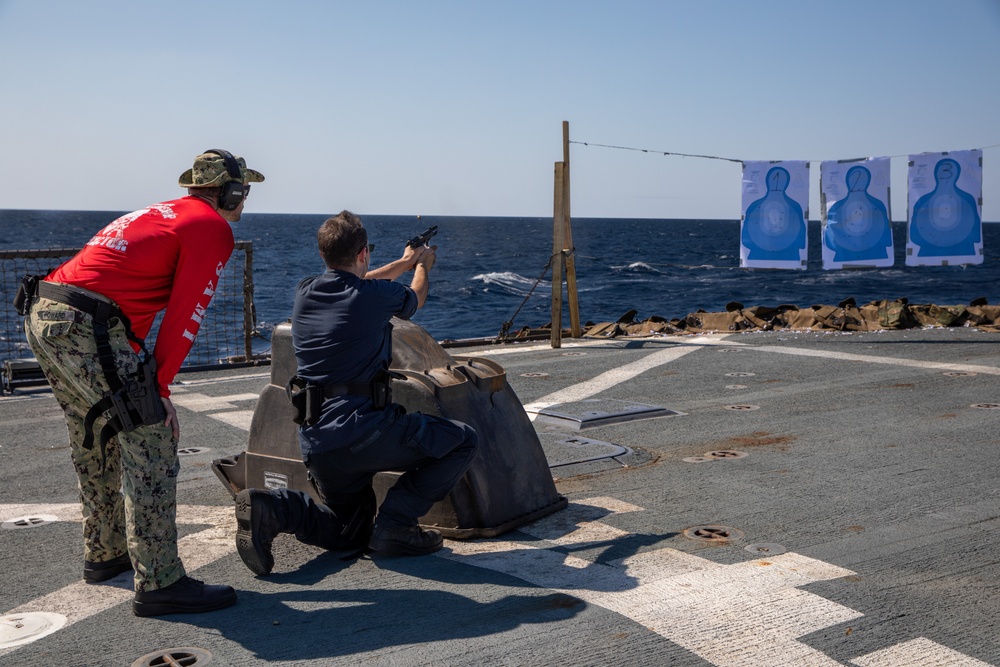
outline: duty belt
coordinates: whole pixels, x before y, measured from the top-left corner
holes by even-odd
[[[349,384],[329,384],[323,385],[323,397],[327,399],[346,395],[371,396],[373,391],[373,383],[351,383]]]
[[[129,432],[140,426],[161,423],[166,419],[166,412],[159,397],[155,361],[146,348],[143,341],[133,333],[128,319],[116,304],[101,296],[77,287],[38,280],[37,285],[38,296],[67,305],[91,316],[98,356],[109,390],[88,412],[85,418],[85,434],[82,447],[92,449],[94,438],[93,426],[97,418],[104,415],[108,421],[100,432],[99,441],[103,461],[108,440],[121,432]],[[120,377],[116,366],[109,336],[109,321],[118,318],[125,327],[127,338],[136,343],[144,354],[134,376]]]
[[[127,319],[117,306],[109,300],[75,287],[43,281],[39,281],[37,287],[37,294],[42,297],[68,305],[91,316],[96,326],[99,322],[106,327],[109,320],[113,318],[118,318],[124,323],[129,334],[133,338]]]
[[[377,372],[375,380],[368,383],[324,384],[308,381],[298,376],[293,376],[286,385],[286,393],[296,412],[292,419],[298,424],[312,425],[318,420],[324,400],[346,395],[363,396],[371,399],[376,409],[382,409],[392,402],[391,380],[405,379],[404,375],[385,370]]]

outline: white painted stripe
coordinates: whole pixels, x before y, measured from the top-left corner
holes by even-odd
[[[232,402],[255,400],[259,399],[259,393],[246,393],[222,396],[208,396],[198,393],[184,393],[170,399],[177,406],[199,412],[205,412],[219,410],[232,410],[237,408]]]
[[[587,381],[570,386],[547,395],[523,407],[533,421],[539,411],[556,404],[584,400],[613,387],[631,380],[642,373],[675,360],[706,345],[716,345],[722,343],[722,340],[710,341],[706,340],[699,345],[680,345],[652,353],[634,362],[607,371]]]
[[[452,356],[457,358],[461,357],[478,356],[488,357],[508,355],[521,353],[550,351],[557,353],[561,350],[568,349],[609,347],[607,348],[620,348],[622,343],[642,342],[653,344],[663,343],[670,345],[691,345],[696,346],[721,344],[724,339],[733,334],[698,334],[688,337],[635,337],[612,339],[574,339],[574,342],[565,343],[559,348],[552,348],[549,343],[528,345],[516,344],[511,346],[471,349],[467,352],[455,352]]]
[[[553,550],[507,540],[478,540],[466,542],[447,542],[450,548],[437,553],[438,557],[507,574],[538,586],[561,592],[622,615],[689,650],[717,667],[757,667],[771,664],[832,667],[842,664],[797,640],[801,637],[861,617],[859,612],[801,589],[805,584],[852,575],[852,571],[792,552],[728,565],[669,548],[648,551],[606,563],[598,563]],[[523,532],[563,545],[620,538],[627,533],[594,520],[611,514],[642,511],[640,507],[607,496],[573,502],[567,509],[522,528]],[[182,505],[178,509],[178,523],[211,526],[178,541],[186,569],[191,572],[235,551],[232,507]],[[67,626],[132,599],[131,578],[123,576],[99,587],[78,582],[9,611],[8,615],[40,610],[67,616]],[[864,667],[985,667],[989,665],[922,638],[856,658],[851,664]],[[0,505],[0,519],[20,515],[52,514],[63,520],[80,521],[78,504]],[[0,657],[17,648],[0,649]]]
[[[88,618],[120,604],[130,601],[134,595],[132,579],[128,574],[123,574],[102,585],[86,584],[81,580],[15,608],[2,615],[19,614],[36,611],[57,613],[67,617],[66,626]],[[235,521],[233,507],[180,505],[178,509],[177,524],[209,525],[207,529],[185,536],[178,541],[178,548],[186,570],[190,573],[221,558],[235,550]],[[27,512],[30,516],[45,513],[60,515],[68,520],[80,520],[80,505],[0,505],[0,516],[9,516]],[[0,649],[0,656],[5,655],[18,647]],[[75,517],[69,519],[70,509],[75,513]]]
[[[1000,368],[988,366],[968,364],[940,362],[868,355],[864,355],[813,349],[795,348],[775,346],[749,346],[745,349],[753,351],[763,351],[798,356],[814,357],[850,361],[902,366],[945,371],[957,371],[972,372],[980,374],[1000,375]]]
[[[635,505],[612,497],[606,497],[602,496],[582,499],[574,501],[574,506],[586,506],[604,509],[611,513],[617,514],[643,511],[644,508]]]
[[[45,400],[53,400],[53,407],[58,409],[58,405],[55,403],[50,390],[47,386],[40,386],[30,393],[13,394],[5,395],[0,394],[0,403]]]
[[[46,422],[61,422],[65,423],[65,415],[60,410],[59,414],[35,416],[28,418],[5,420],[3,424],[4,428],[12,428],[26,426],[31,426],[35,427],[40,426]]]
[[[60,504],[0,504],[0,521],[5,521],[17,516],[37,516],[43,514],[54,515],[60,521],[82,521],[80,503],[62,503]],[[213,506],[179,505],[177,512],[177,524],[213,524],[221,519],[228,523],[232,523],[229,519],[235,521],[233,508],[229,506]]]
[[[990,664],[970,657],[936,643],[926,638],[921,637],[916,639],[854,659],[850,663],[862,667],[991,667]]]
[[[522,528],[522,532],[561,545],[604,542],[620,539],[629,533],[596,521],[610,514],[642,511],[640,507],[609,497],[596,497],[587,500],[575,502],[563,510],[549,515]]]
[[[243,411],[221,412],[207,415],[214,419],[249,432],[254,414],[253,410],[241,410]]]
[[[570,349],[604,347],[608,346],[608,341],[601,341],[596,340],[589,342],[577,342],[567,343],[558,348],[552,348],[549,343],[528,345],[516,344],[509,346],[470,350],[466,352],[455,351],[452,356],[456,358],[483,356],[487,357],[500,356],[523,353],[551,351],[557,353],[561,350]]]
[[[250,379],[270,378],[270,371],[263,373],[250,373],[238,375],[192,380],[181,380],[171,384],[171,393],[176,389],[184,392],[184,387],[217,384],[234,381],[242,381]]]
[[[792,552],[726,566],[670,548],[653,550],[603,564],[584,560],[575,556],[505,540],[449,543],[450,550],[438,553],[440,557],[497,571],[613,611],[684,647],[717,667],[757,667],[764,665],[835,667],[842,664],[797,639],[831,626],[860,618],[862,613],[800,589],[807,584],[850,576],[852,571]],[[859,659],[853,663],[861,667],[990,667],[984,663],[924,640],[909,642]],[[600,536],[603,532],[578,523],[609,505],[601,498],[571,504],[566,510],[520,529],[524,532],[561,544],[576,543],[575,535]],[[622,511],[639,511],[637,507],[629,505]],[[560,526],[558,514],[567,516]]]
[[[852,572],[793,553],[727,566],[668,548],[643,553],[607,565],[585,561],[574,556],[506,541],[487,543],[448,543],[452,550],[441,557],[508,574],[539,586],[571,595],[631,619],[720,667],[758,667],[765,664],[832,666],[841,664],[796,639],[824,628],[860,617],[861,613],[797,588],[812,582],[846,576]]]

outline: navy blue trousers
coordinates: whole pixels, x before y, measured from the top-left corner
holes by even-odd
[[[378,512],[376,524],[386,527],[416,525],[419,518],[428,512],[433,504],[446,498],[468,469],[477,452],[478,437],[474,429],[464,423],[419,413],[405,414],[400,407],[395,420],[385,423],[360,442],[352,446],[309,455],[304,462],[327,507],[339,516],[349,515],[369,489],[375,474],[384,471],[402,471],[402,475],[388,492]]]

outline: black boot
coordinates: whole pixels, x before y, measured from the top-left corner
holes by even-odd
[[[257,575],[264,576],[270,573],[274,565],[271,547],[274,537],[283,531],[284,524],[276,514],[273,496],[267,490],[245,489],[236,495],[236,516],[238,524],[236,539],[237,550],[245,565]]]
[[[127,553],[110,560],[97,562],[84,560],[84,580],[88,583],[97,583],[106,581],[118,575],[134,569]]]
[[[425,530],[416,525],[408,526],[394,526],[384,527],[376,524],[368,547],[382,556],[417,556],[432,553],[440,549],[443,543],[443,539],[440,533],[434,529]]]
[[[198,580],[185,576],[173,584],[161,589],[136,593],[132,604],[133,614],[142,617],[179,613],[197,613],[211,611],[227,607],[235,603],[237,599],[236,591],[232,587],[224,585],[207,585]]]

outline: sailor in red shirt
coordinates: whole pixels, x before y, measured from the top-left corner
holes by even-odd
[[[84,580],[94,584],[135,569],[133,612],[140,616],[208,611],[234,604],[237,593],[230,586],[206,585],[187,576],[177,553],[176,494],[178,419],[170,400],[169,386],[191,347],[235,242],[229,223],[239,221],[251,183],[265,180],[261,173],[247,168],[244,159],[214,148],[196,157],[193,166],[178,179],[190,196],[153,205],[118,218],[96,234],[78,254],[37,283],[28,286],[25,329],[30,344],[66,416],[74,464],[79,478],[84,519]],[[151,355],[143,342],[160,311],[164,312]]]
[[[153,352],[156,362],[160,397],[169,397],[169,386],[190,350],[223,268],[234,248],[233,234],[224,214],[232,221],[238,220],[243,204],[234,211],[218,211],[213,200],[193,195],[157,204],[117,219],[95,235],[79,253],[49,275],[45,281],[78,286],[100,294],[115,302],[129,320],[136,337],[145,340],[157,314],[165,309]]]

